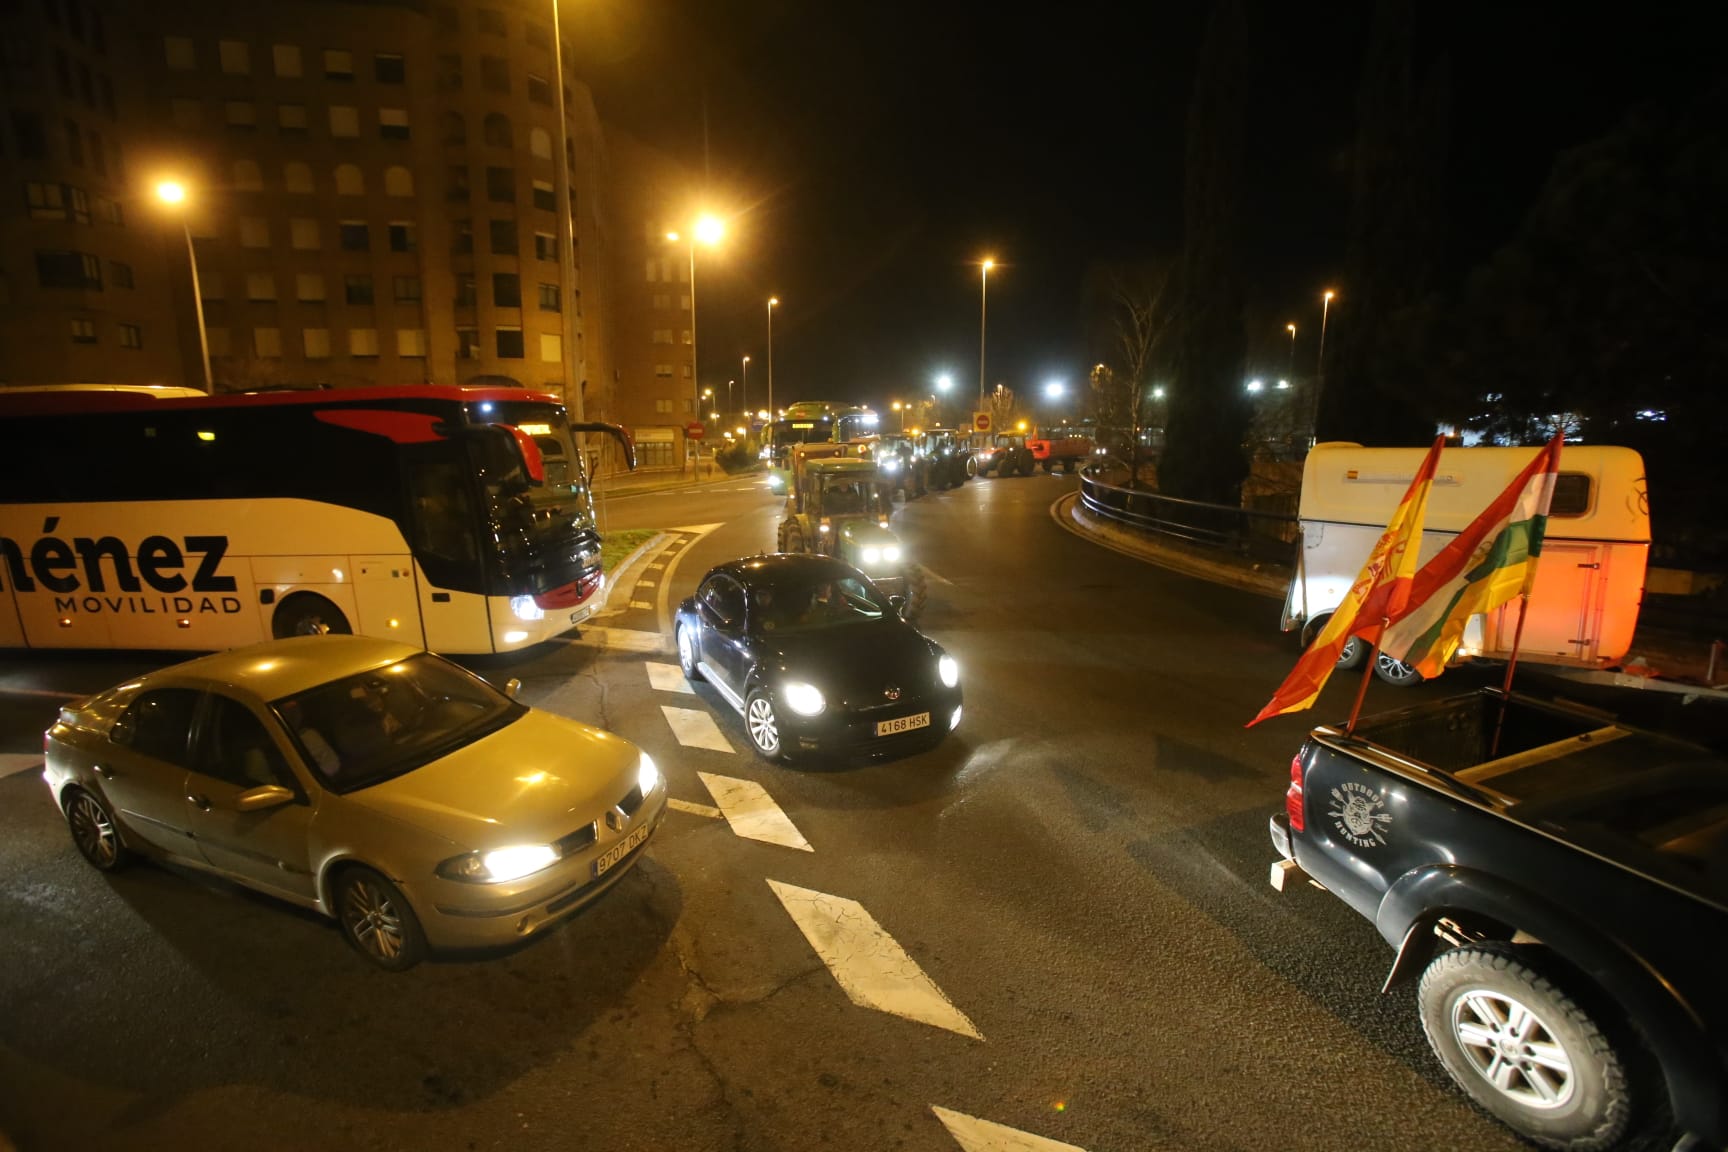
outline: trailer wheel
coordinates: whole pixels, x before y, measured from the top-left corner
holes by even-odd
[[[1346,671],[1360,666],[1371,647],[1359,637],[1349,637],[1334,666],[1336,671]],[[1310,647],[1325,628],[1330,618],[1331,612],[1311,619],[1302,632],[1301,643],[1304,650]]]
[[[311,593],[295,593],[282,601],[272,619],[272,635],[278,639],[296,636],[330,634],[351,634],[351,626],[339,608],[324,597]]]
[[[1454,1081],[1480,1106],[1524,1136],[1544,1146],[1574,1152],[1594,1152],[1614,1146],[1626,1132],[1634,1112],[1634,1093],[1627,1059],[1586,1010],[1537,966],[1524,949],[1497,943],[1449,949],[1430,963],[1422,978],[1418,994],[1422,1024],[1431,1047]]]

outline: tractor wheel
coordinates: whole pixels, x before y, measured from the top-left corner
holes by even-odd
[[[806,551],[803,533],[800,527],[795,524],[783,526],[784,534],[781,551],[788,553],[802,553]]]
[[[901,617],[908,621],[915,621],[921,613],[927,600],[928,588],[927,576],[921,566],[915,563],[907,565],[905,579],[905,602],[901,610]]]

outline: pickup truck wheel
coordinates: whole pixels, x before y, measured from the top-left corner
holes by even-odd
[[[1359,637],[1349,637],[1334,666],[1336,671],[1345,671],[1359,667],[1370,650],[1370,646]],[[1312,619],[1304,629],[1302,635],[1302,646],[1304,650],[1311,646],[1325,628],[1330,616],[1330,612]]]
[[[1384,682],[1399,687],[1409,687],[1421,682],[1425,678],[1413,667],[1382,653],[1377,655],[1375,667],[1375,675]],[[1353,642],[1360,644],[1360,638],[1352,638]]]
[[[1594,1152],[1614,1146],[1626,1132],[1633,1113],[1633,1095],[1627,1061],[1582,1006],[1529,962],[1525,954],[1512,946],[1492,944],[1451,949],[1432,961],[1422,977],[1418,994],[1422,1024],[1430,1045],[1455,1082],[1482,1107],[1526,1137],[1542,1145],[1571,1152]]]

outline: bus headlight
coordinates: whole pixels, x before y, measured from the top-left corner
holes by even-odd
[[[825,709],[825,701],[820,691],[810,684],[802,682],[787,682],[782,689],[782,695],[787,705],[792,711],[805,716],[814,716],[819,714]]]
[[[531,595],[521,595],[512,598],[510,604],[511,610],[517,619],[525,621],[535,621],[543,619],[544,613]]]

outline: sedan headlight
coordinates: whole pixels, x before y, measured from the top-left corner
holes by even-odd
[[[819,714],[825,709],[825,701],[820,691],[810,684],[801,682],[787,682],[782,689],[782,695],[787,705],[792,711],[805,716],[814,716]]]
[[[943,684],[951,688],[957,686],[959,679],[959,670],[957,661],[952,656],[944,655],[939,658],[938,665],[939,675]]]
[[[638,790],[644,796],[648,795],[657,785],[661,778],[657,765],[645,751],[640,758],[638,772]]]
[[[473,852],[444,861],[435,871],[444,878],[476,883],[503,883],[517,880],[547,868],[558,860],[559,852],[549,843],[511,846],[485,851]]]

